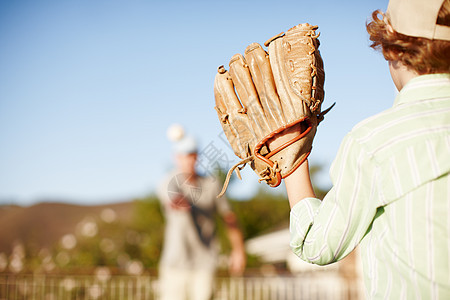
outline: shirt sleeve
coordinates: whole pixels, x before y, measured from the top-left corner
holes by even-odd
[[[157,187],[156,192],[157,197],[159,200],[161,204],[161,208],[163,213],[166,214],[169,212],[168,209],[168,205],[170,204],[171,200],[169,196],[169,186],[170,182],[173,177],[172,173],[169,173],[160,181]]]
[[[305,198],[293,207],[290,214],[291,248],[296,255],[308,262],[323,265],[338,261],[350,253],[358,244],[370,228],[377,210],[375,196],[377,177],[377,170],[369,157],[358,143],[349,134],[341,144],[338,154],[331,168],[330,175],[334,186],[327,194],[322,201],[314,198]]]
[[[168,182],[166,178],[162,179],[157,186],[156,192],[157,196],[161,203],[165,203],[169,201],[168,196],[168,192],[167,190],[168,186]]]

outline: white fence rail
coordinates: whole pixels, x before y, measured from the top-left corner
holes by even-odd
[[[96,276],[75,276],[67,275],[63,276],[47,275],[0,275],[0,300],[61,300],[83,300],[88,299],[129,300],[133,299],[140,300],[157,300],[158,283],[156,278],[151,276],[112,276],[108,278],[100,278]],[[360,284],[350,284],[338,277],[242,277],[240,278],[217,278],[215,300],[289,300],[306,299],[310,300],[321,299],[346,300],[360,300],[362,296]]]

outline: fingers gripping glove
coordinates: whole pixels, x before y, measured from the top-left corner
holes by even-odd
[[[260,179],[273,187],[278,186],[283,178],[288,176],[305,161],[311,150],[317,126],[327,111],[321,113],[321,106],[324,96],[324,75],[323,62],[318,49],[319,45],[318,35],[315,31],[318,27],[304,23],[296,26],[268,40],[265,44],[268,49],[268,53],[257,43],[250,44],[246,49],[244,55],[236,54],[231,58],[228,71],[221,65],[214,81],[215,107],[224,132],[235,154],[243,160],[230,168],[220,197],[225,191],[232,173],[235,169],[240,178],[239,170],[249,163]],[[267,143],[270,139],[295,125],[301,128],[300,133],[290,141],[275,149],[269,150]]]

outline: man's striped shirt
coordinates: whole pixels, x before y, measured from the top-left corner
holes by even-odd
[[[358,124],[344,139],[329,172],[334,186],[322,201],[310,197],[297,203],[291,210],[291,246],[294,252],[304,260],[317,264],[328,264],[342,259],[360,243],[363,262],[364,277],[367,297],[371,299],[450,299],[450,74],[421,75],[409,81],[396,97],[393,107]]]

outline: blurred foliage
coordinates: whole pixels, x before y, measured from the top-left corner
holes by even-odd
[[[151,196],[137,201],[135,202],[133,224],[135,231],[143,233],[143,239],[135,244],[141,246],[138,252],[146,267],[157,267],[163,240],[164,232],[163,226],[165,225],[159,200],[155,196]]]
[[[283,228],[288,226],[290,209],[287,198],[282,194],[265,193],[261,187],[255,196],[250,199],[245,201],[231,200],[233,209],[237,215],[243,232],[244,238],[247,239],[252,238],[272,230]]]
[[[82,273],[89,272],[98,267],[108,267],[111,273],[124,274],[140,274],[148,270],[155,269],[158,263],[163,237],[163,220],[158,199],[154,195],[141,199],[136,199],[129,204],[132,209],[132,217],[128,219],[120,219],[113,210],[106,206],[102,213],[98,215],[89,214],[79,222],[73,232],[65,235],[50,248],[28,247],[27,243],[21,243],[12,248],[12,254],[8,257],[0,256],[0,271],[11,271],[15,273],[24,272],[37,272],[50,273],[59,272]],[[6,264],[10,267],[1,269],[2,261],[9,260]]]

